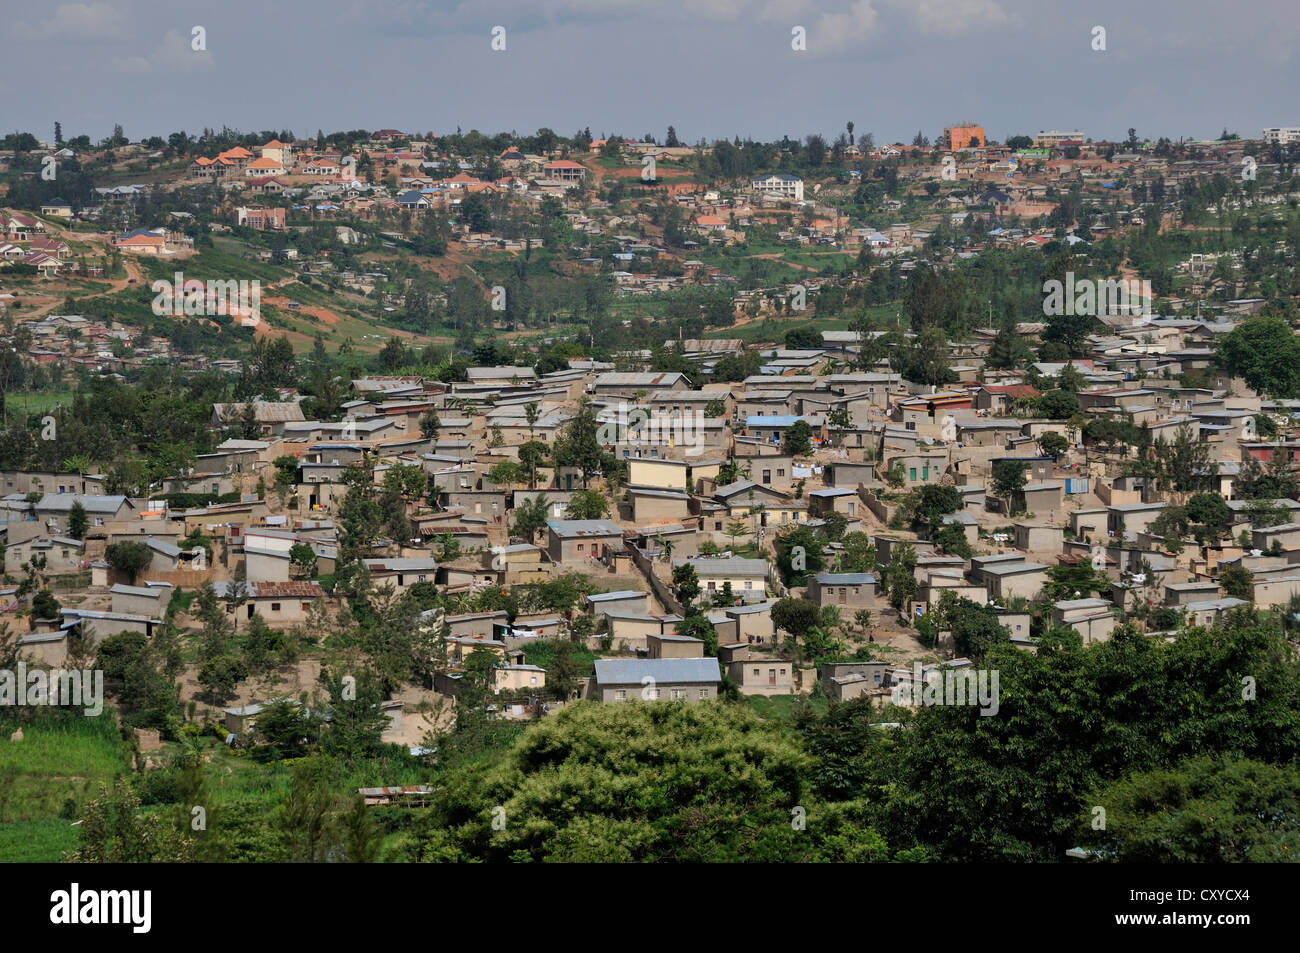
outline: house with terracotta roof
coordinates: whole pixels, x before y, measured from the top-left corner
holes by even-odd
[[[192,179],[202,179],[213,180],[223,178],[236,168],[235,163],[219,156],[214,158],[200,156],[195,158],[191,163],[189,169],[189,174]]]
[[[569,160],[557,160],[545,164],[542,168],[543,173],[546,178],[567,182],[580,182],[585,178],[587,171],[585,167],[579,163]]]
[[[244,175],[250,178],[262,177],[283,174],[285,170],[283,164],[277,159],[265,157],[261,157],[247,164],[244,170]]]
[[[696,230],[704,234],[712,232],[721,232],[726,230],[726,222],[718,216],[710,215],[697,215],[692,223]]]
[[[339,163],[329,158],[320,157],[309,161],[303,165],[301,172],[308,175],[327,176],[334,176],[339,174],[340,168]]]
[[[982,385],[975,390],[974,406],[978,410],[989,410],[995,413],[1007,413],[1014,402],[1021,399],[1039,397],[1039,391],[1030,384],[1011,384],[1009,385]]]
[[[259,148],[261,158],[277,161],[282,168],[287,169],[292,166],[293,158],[293,148],[291,144],[283,142],[277,139],[273,139]]]
[[[150,230],[146,229],[136,229],[117,238],[114,243],[115,247],[124,253],[140,255],[152,255],[159,256],[166,253],[165,232],[161,229]]]

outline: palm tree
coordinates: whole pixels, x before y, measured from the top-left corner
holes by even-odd
[[[671,563],[672,554],[674,549],[674,544],[671,540],[667,540],[660,534],[656,536],[656,541],[665,562]]]

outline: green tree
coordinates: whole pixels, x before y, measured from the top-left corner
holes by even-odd
[[[511,533],[530,542],[534,540],[537,534],[546,528],[548,520],[548,505],[545,497],[539,495],[530,501],[525,499],[521,502],[517,502],[514,511],[514,518],[511,528]]]
[[[587,520],[604,518],[609,512],[608,502],[603,494],[594,490],[581,490],[574,492],[571,496],[565,512],[566,518]]]
[[[1038,439],[1039,448],[1044,455],[1058,458],[1068,450],[1070,442],[1062,435],[1052,431],[1046,431]]]
[[[1158,768],[1111,781],[1090,795],[1088,802],[1107,806],[1107,823],[1104,831],[1094,829],[1091,809],[1077,827],[1081,842],[1099,851],[1105,859],[1121,863],[1208,864],[1254,862],[1293,862],[1300,850],[1300,771],[1294,764],[1274,765],[1256,760],[1221,756],[1189,759],[1169,768]]]
[[[308,579],[314,576],[317,568],[317,557],[310,544],[303,542],[297,542],[289,549],[290,565],[291,571],[296,578],[303,579]]]
[[[1000,327],[991,344],[986,363],[992,368],[1002,370],[1024,368],[1034,361],[1034,356],[1025,337],[1015,331],[1015,322],[1009,322]]]
[[[1229,371],[1245,379],[1246,383],[1258,392],[1279,399],[1289,399],[1300,396],[1300,342],[1287,321],[1279,317],[1259,316],[1244,321],[1223,337],[1216,353],[1216,361]]]
[[[32,600],[32,616],[37,619],[60,619],[62,606],[48,589],[41,589]]]
[[[810,630],[821,621],[821,609],[814,601],[802,598],[783,598],[774,604],[771,611],[772,622],[775,627],[788,633],[793,643],[798,643],[803,640]]]
[[[68,529],[69,535],[76,539],[83,539],[88,527],[88,516],[85,508],[79,500],[74,500],[68,516]]]
[[[490,770],[457,769],[419,832],[419,857],[428,860],[615,862],[682,862],[834,859],[855,862],[889,857],[886,845],[863,818],[859,805],[834,806],[800,800],[808,793],[800,780],[809,760],[794,739],[740,705],[631,703],[570,707],[532,726]],[[803,829],[791,817],[818,818]],[[601,743],[602,738],[620,738],[617,747]]]
[[[557,465],[578,468],[582,472],[583,486],[585,490],[590,476],[601,469],[606,454],[598,435],[598,424],[595,410],[590,400],[584,396],[575,415],[567,421],[560,436],[555,440],[554,455]]]
[[[783,440],[783,452],[793,456],[805,456],[812,453],[812,444],[811,439],[813,434],[811,426],[804,419],[798,419],[786,429]]]
[[[1254,594],[1254,574],[1243,567],[1234,565],[1223,568],[1219,576],[1219,583],[1227,596],[1253,602]]]
[[[690,606],[699,595],[701,590],[697,571],[692,563],[685,561],[673,567],[672,574],[673,586],[684,605]]]
[[[126,575],[133,585],[138,576],[152,561],[152,551],[146,543],[132,541],[123,541],[108,545],[105,551],[105,559],[113,569]]]
[[[995,461],[992,471],[992,488],[995,496],[1003,500],[1009,514],[1011,511],[1011,498],[1027,485],[1027,466],[1025,462],[1012,459]]]

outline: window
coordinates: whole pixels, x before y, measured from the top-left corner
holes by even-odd
[[[708,689],[700,689],[698,695],[699,699],[705,699],[709,698]]]
[[[621,701],[626,700],[626,691],[620,689],[615,692],[615,699]]]
[[[674,700],[684,700],[685,696],[685,690],[679,689],[671,689],[671,698]]]
[[[271,612],[279,612],[281,607],[281,603],[271,603]]]
[[[909,481],[915,482],[916,480],[917,472],[915,467],[911,467],[913,468],[909,468]]]
[[[778,477],[782,477],[786,476],[784,468],[778,468],[777,473]]]
[[[581,553],[584,552],[584,544],[580,543],[578,544],[577,545],[577,552]]]
[[[760,669],[758,668],[754,668],[753,671],[753,675],[757,677],[758,676],[760,675]]]
[[[744,588],[747,590],[753,590],[753,582],[747,579],[744,584]]]

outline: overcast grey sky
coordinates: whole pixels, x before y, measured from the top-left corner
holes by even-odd
[[[993,138],[1045,129],[1081,130],[1093,138],[1123,138],[1131,125],[1143,136],[1214,138],[1224,127],[1256,138],[1264,125],[1300,125],[1297,59],[1300,19],[1294,0],[809,0],[325,0],[92,0],[76,3],[0,0],[0,29],[8,89],[0,125],[50,139],[56,119],[68,138],[85,132],[98,141],[119,121],[132,138],[227,125],[244,130],[291,128],[300,137],[341,129],[532,131],[546,125],[567,136],[588,125],[594,134],[662,135],[671,123],[685,141],[738,135],[769,139],[818,132],[834,137],[848,120],[880,141],[910,140],[919,127],[932,139],[944,125],[968,119],[985,126]],[[806,51],[790,48],[795,25],[806,28]],[[491,30],[505,27],[505,52],[492,51]],[[206,30],[206,52],[190,49],[196,25]],[[1093,51],[1095,26],[1105,27],[1105,52]]]

